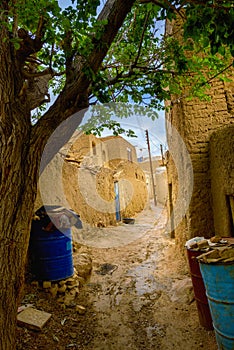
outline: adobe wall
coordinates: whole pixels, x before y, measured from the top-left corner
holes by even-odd
[[[105,144],[108,150],[108,159],[112,161],[117,160],[118,163],[119,161],[120,160],[129,160],[128,155],[128,150],[131,151],[131,161],[135,163],[137,162],[137,157],[135,147],[122,137],[120,136],[109,136],[107,137],[100,138],[100,139],[104,145]]]
[[[169,151],[177,149],[181,162],[182,170],[185,174],[184,181],[178,181],[178,171],[171,156],[169,156],[167,165],[168,173],[169,192],[171,197],[169,205],[174,208],[179,192],[184,193],[180,200],[180,205],[177,205],[177,212],[174,213],[175,217],[179,217],[178,208],[184,208],[183,197],[186,198],[186,190],[191,185],[188,181],[187,171],[188,165],[185,152],[180,154],[180,145],[174,142],[175,132],[171,126],[171,124],[177,129],[184,142],[190,155],[193,169],[193,189],[191,201],[185,217],[186,223],[182,233],[178,228],[174,228],[174,234],[178,240],[184,241],[196,236],[202,236],[209,237],[214,235],[214,222],[212,202],[212,196],[209,149],[209,142],[212,134],[223,127],[234,123],[234,112],[233,108],[234,102],[234,84],[226,83],[215,79],[209,92],[211,98],[210,102],[201,101],[196,98],[190,101],[182,100],[176,102],[172,108],[171,112],[167,114],[167,120],[171,123],[167,123],[167,128]]]
[[[147,194],[144,175],[137,165],[126,161],[122,161],[117,168],[114,169],[101,167],[97,168],[78,168],[73,164],[65,162],[64,169],[63,183],[66,196],[69,200],[73,209],[79,213],[83,222],[89,223],[93,226],[107,226],[116,224],[114,182],[118,181],[119,185],[119,189],[121,217],[131,217],[143,210],[147,199]]]
[[[104,162],[103,155],[103,149],[106,153],[106,157],[108,157],[108,146],[117,151],[121,138],[118,139],[118,144],[104,142],[92,135],[78,135],[79,137],[63,148],[60,152],[47,167],[41,177],[42,200],[39,191],[36,202],[35,209],[38,209],[42,204],[55,205],[59,205],[71,208],[81,216],[83,223],[88,223],[94,226],[116,225],[114,181],[119,181],[121,214],[124,217],[132,217],[143,209],[147,200],[147,192],[144,173],[136,163],[120,159]],[[123,146],[120,151],[125,150],[128,143],[123,141]],[[93,154],[93,143],[96,147],[95,154]],[[134,156],[135,149],[132,145]]]
[[[156,193],[157,203],[158,203],[162,205],[166,205],[168,196],[167,175],[166,168],[167,167],[164,166],[156,168],[155,177],[156,189]]]
[[[223,237],[230,236],[234,236],[234,208],[233,204],[234,198],[234,124],[223,128],[212,134],[210,141],[210,166],[211,180],[212,202],[214,217],[214,224],[215,234]]]
[[[113,174],[111,170],[106,168],[87,168],[89,167],[80,168],[73,164],[66,162],[65,161],[63,169],[63,185],[65,194],[69,201],[71,208],[80,215],[83,224],[87,223],[93,226],[101,226],[116,225],[115,213],[114,198]]]
[[[151,170],[150,165],[149,158],[146,158],[146,159],[140,162],[139,161],[139,166],[145,171],[150,172]],[[152,157],[151,161],[153,170],[154,170],[158,167],[162,165],[162,161],[161,157]]]
[[[84,134],[81,132],[77,132],[68,144],[64,147],[62,152],[65,153],[67,161],[79,164],[83,163],[84,164],[91,165],[91,164],[100,166],[106,161],[107,155],[107,150],[104,143],[102,143],[100,139],[91,134],[89,135]]]
[[[53,205],[66,206],[66,199],[64,196],[63,184],[62,175],[62,170],[64,162],[63,157],[58,153],[44,170],[40,177],[39,182],[39,186],[35,203],[34,207],[35,211],[43,205]]]
[[[175,96],[171,96],[171,101],[166,102],[167,105],[173,104],[171,111],[167,115],[167,121],[166,125],[168,141],[170,153],[167,158],[168,184],[169,199],[168,204],[168,210],[171,215],[169,221],[171,232],[171,236],[175,236],[177,243],[182,247],[186,240],[196,236],[202,236],[209,237],[219,232],[222,225],[226,225],[218,212],[220,209],[224,214],[224,209],[221,210],[220,204],[218,204],[221,195],[218,191],[219,183],[223,182],[227,184],[229,176],[227,174],[232,150],[225,145],[224,142],[219,141],[226,150],[223,155],[215,156],[215,146],[210,146],[210,140],[215,139],[214,133],[220,131],[219,135],[221,135],[225,127],[233,125],[234,121],[234,82],[224,82],[218,79],[212,79],[211,88],[208,93],[211,98],[211,102],[201,101],[195,98],[188,102],[183,96],[180,100]],[[183,41],[182,33],[183,19],[179,17],[176,21],[166,22],[166,33],[173,36],[180,41]],[[188,157],[185,150],[181,151],[181,145],[176,138],[176,132],[173,128],[172,125],[176,128],[185,144],[191,158],[193,178],[192,180]],[[189,189],[191,188],[192,183],[192,196],[188,209],[185,204]],[[221,172],[217,175],[218,171],[218,165],[224,157],[227,159],[220,167]],[[182,219],[180,215],[180,211],[185,211],[186,208],[186,212]],[[233,80],[233,70],[229,77]],[[233,143],[230,131],[230,144]],[[193,52],[186,52],[188,56]],[[179,175],[184,172],[183,178]],[[217,182],[213,180],[218,176]],[[183,92],[186,97],[186,90]],[[199,56],[202,57],[202,51]]]
[[[145,175],[144,173],[137,163],[128,162],[127,160],[120,162],[118,166],[113,168],[114,172],[114,180],[119,182],[120,188],[120,202],[121,214],[122,218],[131,217],[143,210],[145,206],[148,199],[147,187],[146,186]]]
[[[162,198],[162,193],[164,186],[165,181],[164,180],[163,176],[159,175],[159,172],[156,176],[157,170],[162,164],[162,160],[160,156],[154,156],[156,157],[152,157],[151,161],[153,173],[154,189],[155,187],[156,202],[159,196],[159,198],[158,202],[162,204],[165,204],[165,202]],[[153,188],[152,179],[151,168],[149,158],[145,158],[145,160],[138,162],[139,167],[142,169],[145,175],[146,182],[148,195],[148,201],[154,199],[154,195]]]

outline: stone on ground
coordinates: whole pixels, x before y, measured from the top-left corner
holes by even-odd
[[[41,330],[48,321],[52,315],[49,313],[35,309],[31,307],[29,307],[17,315],[17,320],[18,324],[26,327],[32,329],[37,330]]]

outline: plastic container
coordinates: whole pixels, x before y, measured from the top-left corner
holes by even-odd
[[[201,272],[204,282],[205,286],[211,313],[217,342],[219,350],[234,350],[234,263],[226,264],[207,264],[203,262],[199,262]]]
[[[128,224],[134,224],[135,223],[135,219],[131,218],[124,218],[122,219],[123,223]]]
[[[51,281],[56,281],[60,280],[65,279],[72,276],[74,272],[73,264],[72,245],[72,240],[71,229],[63,229],[63,232],[56,230],[49,232],[45,231],[37,225],[32,226],[29,250],[30,250],[32,273],[38,281],[45,281],[43,280]]]

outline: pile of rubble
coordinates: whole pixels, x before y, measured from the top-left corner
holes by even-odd
[[[209,239],[205,239],[204,237],[196,237],[186,242],[186,248],[190,250],[197,251],[203,253],[196,258],[203,263],[230,263],[234,262],[234,239],[229,237],[221,238],[223,237],[215,236]]]
[[[208,250],[214,247],[225,246],[229,244],[228,240],[221,238],[223,237],[214,236],[209,239],[205,239],[204,237],[197,237],[193,238],[186,242],[186,248],[194,250]]]
[[[85,308],[81,306],[76,304],[76,299],[82,286],[87,280],[90,276],[92,269],[92,260],[90,256],[86,253],[82,253],[74,256],[74,272],[73,276],[59,281],[54,282],[48,281],[31,281],[33,286],[48,293],[59,303],[60,303],[63,308],[70,307],[74,307],[77,312],[81,314],[85,312]]]
[[[59,303],[63,309],[69,308],[73,308],[79,315],[85,314],[86,310],[84,306],[78,304],[76,299],[81,289],[82,285],[86,283],[89,278],[91,274],[92,268],[92,259],[88,253],[80,253],[78,254],[74,254],[73,258],[74,272],[72,276],[63,280],[56,281],[39,281],[35,280],[31,282],[31,285],[38,290],[43,291],[47,293],[55,300]],[[36,309],[33,304],[28,304],[25,299],[24,302],[18,308],[17,317],[17,321],[18,325],[31,329],[39,331],[42,329],[49,320],[51,318],[52,314],[44,311]],[[73,249],[74,252],[78,249]]]
[[[216,263],[233,263],[234,261],[234,246],[230,246],[226,247],[221,247],[217,249],[214,249],[205,253],[200,255],[197,259],[202,262],[205,263],[209,264]]]

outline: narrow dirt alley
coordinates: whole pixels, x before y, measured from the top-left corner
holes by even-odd
[[[77,297],[76,303],[86,308],[85,314],[77,314],[73,308],[63,308],[47,293],[30,288],[26,292],[26,300],[30,301],[36,307],[52,314],[52,318],[40,333],[18,327],[18,349],[30,350],[35,349],[49,349],[62,350],[69,349],[92,350],[154,350],[196,350],[202,348],[206,350],[217,350],[214,332],[205,330],[199,323],[196,305],[193,296],[191,281],[186,263],[176,251],[174,241],[165,230],[166,219],[166,213],[164,209],[159,207],[153,207],[145,210],[137,216],[133,225],[122,224],[116,227],[108,228],[85,228],[74,234],[74,245],[79,247],[79,254],[90,255],[93,262],[93,270],[90,278],[82,288]]]
[[[172,350],[192,350],[203,348],[207,350],[216,350],[217,346],[215,341],[214,332],[205,330],[199,324],[196,306],[191,289],[190,278],[188,274],[187,266],[184,262],[175,252],[175,243],[165,231],[166,213],[163,208],[153,207],[139,214],[134,225],[122,225],[114,229],[102,229],[103,234],[98,234],[99,240],[93,232],[82,238],[89,244],[82,250],[90,252],[93,260],[93,270],[91,278],[82,291],[79,299],[86,303],[90,316],[95,315],[95,324],[92,330],[93,334],[92,341],[83,349],[96,350],[120,350],[124,349],[141,350],[145,349]]]

